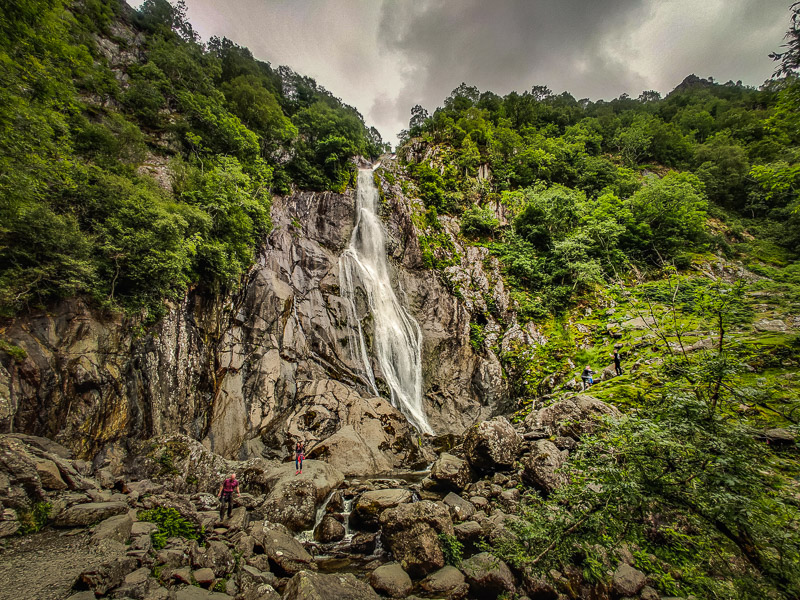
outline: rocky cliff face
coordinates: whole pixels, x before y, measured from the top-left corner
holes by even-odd
[[[78,299],[6,322],[0,330],[3,339],[24,349],[28,356],[17,363],[7,356],[0,369],[0,428],[51,437],[70,447],[78,456],[119,465],[137,441],[168,433],[183,433],[203,442],[212,451],[228,458],[284,457],[293,440],[301,438],[329,454],[338,446],[359,447],[361,464],[350,464],[350,472],[383,470],[424,461],[413,430],[399,411],[372,393],[353,354],[353,323],[339,289],[338,258],[347,245],[354,222],[354,192],[344,194],[303,192],[273,200],[274,229],[262,245],[255,264],[238,293],[222,297],[196,291],[168,309],[166,317],[146,330],[135,319],[100,313]],[[419,244],[407,198],[396,192],[384,204],[396,288],[423,330],[424,399],[427,416],[437,434],[458,433],[489,414],[505,395],[499,364],[492,353],[476,353],[469,342],[469,299],[457,300],[431,271],[421,268]],[[357,306],[358,318],[364,323],[369,347],[370,316]],[[491,288],[490,278],[481,273],[463,273]]]

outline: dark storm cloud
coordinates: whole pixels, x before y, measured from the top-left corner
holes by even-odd
[[[413,3],[384,1],[380,38],[388,51],[401,53],[410,69],[396,100],[398,112],[418,103],[430,109],[436,107],[462,81],[502,94],[543,84],[558,92],[565,90],[577,97],[612,98],[624,92],[633,95],[651,87],[666,93],[691,72],[723,78],[742,79],[751,84],[761,83],[771,70],[767,53],[774,48],[789,21],[786,0],[709,0],[705,2],[641,0],[597,0],[589,2],[573,0],[509,0],[490,2],[479,0],[431,0]]]
[[[407,125],[412,105],[421,104],[432,111],[463,81],[501,95],[543,84],[557,92],[568,91],[577,98],[610,99],[625,93],[635,96],[648,88],[667,93],[690,73],[759,86],[775,68],[767,55],[778,48],[789,23],[789,0],[282,0],[186,0],[190,19],[202,37],[225,36],[250,49],[256,57],[312,77],[348,104],[355,106],[388,140]]]

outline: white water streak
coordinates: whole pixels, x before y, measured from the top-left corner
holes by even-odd
[[[422,432],[433,434],[422,405],[421,330],[417,322],[400,303],[391,284],[383,227],[377,214],[378,194],[371,169],[363,169],[358,172],[356,222],[349,246],[340,258],[340,281],[343,296],[350,300],[351,323],[358,332],[358,340],[352,336],[349,344],[354,360],[361,362],[366,376],[377,395],[378,391],[367,351],[361,322],[357,318],[355,307],[356,289],[360,287],[364,291],[372,317],[374,354],[384,378],[390,389],[392,404],[401,411],[412,425]]]

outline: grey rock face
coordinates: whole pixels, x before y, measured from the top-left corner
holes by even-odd
[[[68,300],[45,312],[35,312],[10,321],[3,338],[28,352],[13,374],[0,366],[0,427],[41,435],[61,442],[80,459],[107,459],[110,474],[119,476],[131,442],[177,434],[203,441],[208,449],[228,459],[285,458],[294,439],[328,440],[326,459],[362,475],[431,461],[420,454],[414,434],[400,413],[385,400],[376,399],[352,350],[353,324],[348,321],[346,301],[339,294],[338,258],[347,245],[354,221],[354,192],[342,194],[304,192],[274,199],[272,209],[274,229],[266,238],[239,294],[221,298],[194,293],[167,308],[167,316],[141,334],[138,323],[119,315],[100,314],[81,300]],[[484,270],[482,256],[469,256],[453,276],[469,272],[482,289],[463,301],[456,299],[431,272],[421,268],[417,231],[410,217],[410,204],[397,189],[387,197],[387,229],[397,288],[423,331],[424,403],[436,433],[458,433],[489,414],[506,393],[499,362],[491,352],[478,356],[469,344],[470,313],[489,293],[504,311],[508,301],[492,269]],[[357,466],[343,450],[355,439],[366,458]],[[356,312],[368,329],[369,319],[361,305]]]
[[[497,417],[489,421],[484,421],[469,430],[464,441],[464,451],[471,465],[478,470],[489,470],[507,468],[513,465],[522,439],[511,424],[504,417]]]

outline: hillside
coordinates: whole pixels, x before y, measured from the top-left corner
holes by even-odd
[[[501,96],[462,83],[432,114],[417,105],[394,153],[357,112],[309,78],[259,60],[229,39],[198,40],[181,3],[147,0],[137,12],[118,0],[26,0],[6,9],[0,25],[0,111],[2,162],[0,221],[0,517],[0,595],[34,597],[173,599],[446,598],[450,599],[795,598],[800,594],[800,374],[800,145],[797,6],[777,75],[758,89],[689,76],[665,98],[652,91],[608,101],[581,100],[540,87]],[[231,516],[217,515],[220,484],[234,470],[243,492]],[[306,444],[305,472],[295,464],[296,443]]]

